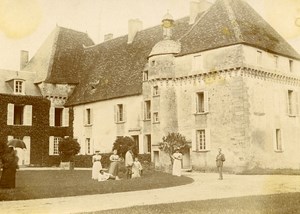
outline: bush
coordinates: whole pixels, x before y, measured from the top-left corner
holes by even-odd
[[[80,144],[77,142],[78,141],[72,138],[68,137],[60,140],[59,144],[59,148],[58,148],[62,163],[63,162],[69,162],[69,161],[73,162],[74,158],[75,155],[79,153],[80,149]]]
[[[126,153],[129,149],[130,148],[132,148],[132,152],[136,155],[138,154],[137,147],[135,144],[134,140],[131,137],[127,136],[123,137],[118,137],[117,138],[114,143],[113,146],[112,150],[116,149],[118,151],[118,155],[123,158],[124,158]]]

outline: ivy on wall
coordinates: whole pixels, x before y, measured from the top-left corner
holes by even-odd
[[[60,160],[57,156],[49,156],[49,136],[54,136],[61,137],[68,136],[73,137],[73,131],[72,126],[74,118],[73,115],[73,109],[69,109],[69,127],[49,127],[49,117],[50,101],[45,98],[41,96],[13,95],[4,94],[0,94],[0,131],[0,142],[7,142],[7,136],[12,135],[10,136],[19,137],[30,136],[31,140],[30,145],[30,163],[34,165],[49,166],[55,165],[59,164]],[[32,105],[32,126],[16,125],[7,125],[7,103],[11,103],[19,105]]]

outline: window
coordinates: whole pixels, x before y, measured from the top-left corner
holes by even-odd
[[[23,125],[23,118],[24,106],[15,105],[14,108],[14,125]]]
[[[201,91],[203,92],[197,92],[195,98],[196,99],[195,102],[197,104],[192,105],[195,106],[195,109],[193,109],[193,113],[199,114],[208,112],[208,93],[205,91]]]
[[[193,57],[193,66],[192,64],[193,70],[197,71],[195,70],[199,70],[203,69],[203,59],[202,55],[197,55]]]
[[[24,94],[24,92],[23,81],[19,80],[15,80],[14,83],[14,93],[19,94]]]
[[[297,94],[296,92],[292,90],[288,90],[287,97],[287,112],[289,116],[295,116],[297,113],[297,102],[298,102],[297,98]]]
[[[195,130],[191,133],[193,134],[192,139],[192,151],[199,152],[208,152],[210,149],[210,129],[206,128],[204,129]]]
[[[147,135],[145,135],[146,140],[147,152],[150,153],[151,151],[151,135],[149,134]]]
[[[196,137],[197,141],[197,151],[207,150],[205,149],[207,148],[206,145],[205,130],[197,130],[197,139]]]
[[[261,65],[262,63],[262,52],[261,51],[257,51],[257,65]]]
[[[138,153],[140,153],[139,142],[139,136],[137,135],[132,135],[133,140],[137,149]]]
[[[50,126],[64,127],[68,127],[69,125],[69,108],[60,108],[50,107],[49,118]]]
[[[90,109],[86,109],[87,123],[87,124],[91,124],[91,113]]]
[[[87,125],[91,125],[92,123],[92,116],[91,109],[89,108],[85,110],[85,124]]]
[[[145,101],[144,104],[145,114],[144,119],[147,120],[151,120],[151,101],[149,100],[147,101]]]
[[[293,72],[293,60],[289,60],[289,71],[292,72]]]
[[[32,105],[16,105],[9,103],[7,106],[7,125],[32,125]]]
[[[281,134],[281,130],[280,129],[276,129],[276,138],[275,136],[276,140],[275,138],[276,142],[276,149],[275,147],[276,151],[282,151],[283,150],[282,145]]]
[[[49,139],[49,155],[59,155],[59,143],[61,139],[61,137],[50,136]]]
[[[154,86],[153,89],[153,96],[155,96],[159,95],[159,90],[158,86]]]
[[[144,71],[143,74],[143,80],[146,81],[148,80],[148,71]]]
[[[86,138],[85,140],[86,150],[86,154],[92,154],[93,153],[92,150],[91,146],[91,142],[90,138]]]
[[[158,112],[154,112],[153,115],[153,122],[155,123],[159,122],[159,117]]]
[[[62,121],[63,109],[61,108],[55,108],[55,126],[62,126]]]
[[[156,65],[156,61],[155,60],[151,60],[150,64],[151,66],[155,66]]]
[[[115,116],[115,122],[118,123],[125,122],[126,120],[125,115],[126,117],[125,106],[124,104],[118,104],[116,105],[115,106],[115,111],[114,109],[115,113],[114,112]]]

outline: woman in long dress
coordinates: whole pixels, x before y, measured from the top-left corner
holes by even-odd
[[[3,169],[1,177],[0,184],[1,188],[15,188],[16,172],[17,167],[18,169],[18,157],[16,156],[16,152],[13,147],[9,147],[8,150],[8,152],[3,155],[2,160],[3,165]]]
[[[111,162],[110,165],[109,169],[109,173],[116,177],[116,181],[117,180],[119,179],[118,175],[119,171],[119,164],[120,158],[118,154],[117,156],[117,150],[115,149],[114,148],[113,153],[110,157],[111,158],[109,158]]]
[[[180,150],[176,150],[174,154],[172,156],[173,162],[173,166],[172,175],[179,176],[181,176],[181,168],[182,154],[178,151]]]
[[[92,158],[93,165],[92,168],[92,179],[98,180],[96,179],[98,179],[98,175],[101,168],[102,170],[101,158],[100,151],[96,151]]]
[[[137,157],[135,157],[135,159],[133,163],[132,170],[132,178],[136,178],[141,177],[141,173],[143,169],[143,168]]]

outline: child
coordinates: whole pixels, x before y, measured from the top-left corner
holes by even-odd
[[[104,171],[102,168],[99,172],[98,179],[98,181],[105,181],[110,179],[115,180],[120,180],[117,178],[115,178],[117,177],[112,175],[112,174],[104,172]]]
[[[132,168],[132,178],[136,178],[141,177],[141,174],[143,169],[141,163],[139,162],[137,157],[135,157]]]

